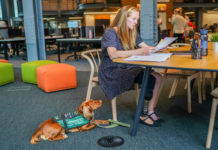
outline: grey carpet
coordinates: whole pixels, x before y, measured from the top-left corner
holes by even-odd
[[[166,120],[161,127],[154,128],[139,124],[138,129],[137,136],[133,137],[130,136],[130,128],[120,127],[105,129],[97,127],[91,131],[79,133],[72,133],[68,134],[68,139],[54,142],[44,141],[40,142],[36,145],[30,145],[30,139],[33,133],[41,122],[51,117],[65,113],[74,111],[81,103],[85,99],[89,75],[88,72],[77,72],[78,82],[78,88],[55,92],[47,93],[38,88],[36,85],[21,82],[20,68],[15,68],[15,73],[16,81],[13,83],[5,85],[0,87],[0,149],[5,150],[83,150],[88,149],[92,150],[107,149],[97,145],[97,140],[103,136],[114,135],[123,137],[125,142],[122,146],[112,149],[131,150],[204,150],[209,120],[211,101],[211,97],[208,93],[207,101],[204,101],[202,105],[197,104],[196,99],[197,96],[196,85],[193,92],[192,114],[187,114],[186,96],[186,92],[183,88],[184,84],[183,82],[177,90],[175,99],[168,99],[169,89],[172,82],[171,80],[167,80],[160,97],[157,109],[158,114]],[[136,107],[135,102],[135,91],[130,91],[118,96],[117,108],[118,114],[118,119],[123,122],[128,123],[132,125]],[[100,88],[93,89],[92,99],[103,99],[103,106],[95,112],[95,119],[107,119],[111,118],[111,106],[110,102],[106,100],[104,95]],[[217,143],[218,135],[217,130],[214,130],[212,145],[211,150],[217,149],[218,144]],[[209,87],[207,90],[209,94]]]

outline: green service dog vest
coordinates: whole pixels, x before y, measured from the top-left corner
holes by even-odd
[[[52,118],[55,122],[59,123],[64,129],[65,127],[66,132],[70,129],[82,126],[89,123],[89,120],[88,120],[84,117],[81,115],[77,113],[79,112],[76,112],[72,113],[67,113],[63,115],[59,116],[56,116]]]

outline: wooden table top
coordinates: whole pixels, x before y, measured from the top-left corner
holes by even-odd
[[[191,55],[173,55],[167,60],[163,62],[152,62],[134,61],[124,61],[125,58],[118,58],[113,60],[113,62],[124,64],[135,65],[151,67],[158,68],[168,68],[175,69],[188,70],[207,71],[214,71],[218,72],[218,51],[216,51],[212,50],[212,45],[210,42],[208,45],[208,55],[206,56],[202,56],[202,59],[193,59],[192,60]],[[172,50],[190,50],[190,46],[185,46],[187,47],[183,47],[171,49],[170,49],[165,52],[168,52]]]

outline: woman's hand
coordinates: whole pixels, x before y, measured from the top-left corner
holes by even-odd
[[[148,55],[152,54],[152,52],[158,47],[153,47],[150,46],[141,48],[142,50],[142,55]]]
[[[168,49],[166,46],[164,49],[163,47],[160,51],[162,52]]]

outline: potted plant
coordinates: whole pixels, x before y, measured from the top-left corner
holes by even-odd
[[[218,52],[218,33],[214,33],[211,38],[212,46],[213,50],[217,50]]]

